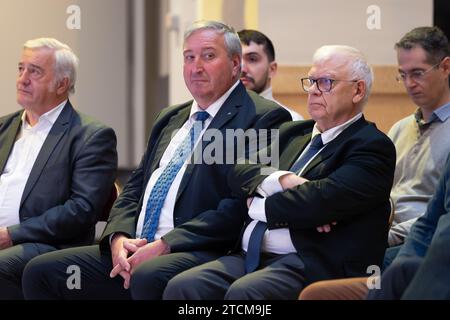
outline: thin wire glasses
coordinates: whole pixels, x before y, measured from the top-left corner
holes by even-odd
[[[399,82],[405,82],[408,77],[409,77],[409,79],[415,82],[419,82],[423,80],[424,76],[430,71],[437,67],[441,64],[442,60],[440,62],[430,67],[429,69],[425,70],[414,70],[410,72],[401,72],[396,76],[396,80]]]

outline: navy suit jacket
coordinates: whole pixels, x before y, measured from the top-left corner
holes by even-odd
[[[185,172],[178,190],[173,215],[173,221],[175,228],[163,237],[170,246],[172,252],[199,250],[218,250],[226,253],[236,241],[245,218],[245,205],[243,201],[231,200],[231,191],[226,182],[227,176],[232,164],[215,163],[209,164],[203,162],[199,164],[189,164]],[[109,237],[112,233],[121,232],[132,238],[136,237],[136,226],[141,209],[146,186],[154,170],[158,168],[160,160],[170,142],[173,132],[181,127],[189,117],[192,101],[183,104],[169,107],[163,110],[158,116],[151,132],[146,152],[140,164],[131,177],[120,196],[113,206],[108,223],[102,237],[100,244],[102,249],[109,249]],[[252,92],[247,92],[241,82],[232,92],[212,121],[208,128],[219,130],[226,141],[226,129],[265,129],[278,128],[282,123],[291,119],[290,114],[280,106],[271,101],[262,98]],[[209,143],[204,140],[202,150],[208,147]]]
[[[405,292],[401,299],[450,299],[450,278],[449,274],[450,266],[449,242],[450,236],[450,158],[449,156],[446,166],[435,193],[428,205],[426,213],[417,220],[413,225],[410,232],[393,263],[401,260],[406,257],[418,257],[423,258],[422,262],[414,277]]]
[[[311,181],[294,188],[269,196],[264,203],[269,230],[281,228],[289,228],[292,242],[305,265],[305,274],[307,283],[325,279],[367,275],[366,270],[369,265],[381,265],[387,241],[389,210],[389,195],[393,180],[395,165],[395,149],[390,139],[362,117],[343,131],[340,135],[330,142],[308,165],[301,176]],[[314,122],[308,121],[287,123],[280,128],[280,170],[289,170],[311,139],[311,134]],[[257,187],[267,176],[260,173],[261,165],[238,165],[230,175],[229,182],[233,190],[243,198],[258,196]],[[315,228],[336,221],[330,233],[319,233]]]
[[[20,203],[20,224],[9,226],[8,230],[14,245],[27,242],[49,244],[59,248],[91,244],[94,238],[95,224],[111,192],[116,175],[117,165],[116,138],[113,130],[74,110],[68,101],[50,131],[38,155],[26,184]],[[23,110],[7,116],[0,118],[0,174],[3,172],[21,127]]]

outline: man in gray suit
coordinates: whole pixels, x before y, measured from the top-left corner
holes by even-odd
[[[0,118],[0,299],[18,299],[22,297],[21,280],[23,270],[28,261],[40,254],[63,248],[92,243],[94,237],[95,223],[99,214],[105,205],[112,189],[117,167],[116,137],[113,130],[74,110],[69,100],[69,94],[74,92],[78,59],[68,46],[54,39],[43,38],[26,41],[18,67],[17,90],[17,101],[24,109]]]

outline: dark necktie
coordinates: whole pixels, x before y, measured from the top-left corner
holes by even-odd
[[[265,231],[267,230],[267,224],[259,220],[253,229],[249,239],[248,248],[245,261],[246,272],[249,273],[255,271],[259,265],[259,261],[262,243]],[[309,149],[292,165],[290,171],[297,173],[304,167],[313,156],[323,148],[323,144],[320,133],[312,139]]]
[[[252,272],[258,268],[262,242],[264,234],[267,229],[267,223],[260,221],[258,221],[251,233],[248,244],[248,248],[245,260],[245,264],[246,272],[248,273]]]
[[[320,134],[317,134],[312,140],[310,144],[309,149],[294,163],[290,169],[291,173],[292,172],[298,173],[308,162],[308,161],[322,149],[324,145],[323,144],[322,139]]]
[[[183,141],[178,147],[177,150],[157,180],[151,191],[147,204],[141,237],[142,238],[146,238],[149,242],[153,241],[159,222],[162,207],[163,207],[167,194],[176,176],[186,160],[192,153],[195,142],[203,127],[204,121],[210,116],[206,111],[196,112],[196,120]]]

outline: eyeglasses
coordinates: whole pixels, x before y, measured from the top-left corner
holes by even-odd
[[[333,87],[333,83],[338,81],[349,82],[356,82],[359,80],[341,80],[326,78],[319,78],[315,79],[311,78],[302,78],[301,81],[303,90],[306,92],[310,92],[309,91],[314,84],[316,84],[317,88],[321,93],[325,92],[329,92],[331,91]]]
[[[425,70],[414,70],[410,72],[401,72],[396,76],[396,80],[399,82],[405,82],[408,77],[413,81],[415,82],[419,82],[423,80],[424,76],[430,71],[437,67],[441,64],[442,60],[440,62],[430,67],[429,69]]]

